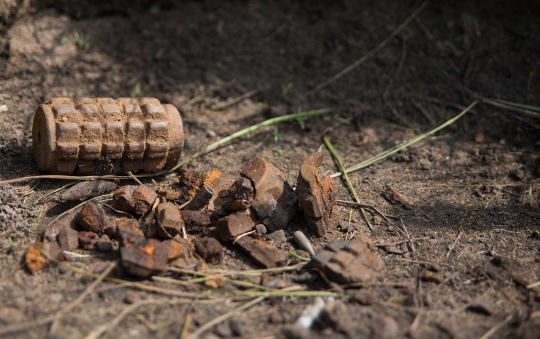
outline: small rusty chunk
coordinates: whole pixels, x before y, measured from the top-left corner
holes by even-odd
[[[229,215],[217,221],[216,226],[216,230],[218,235],[221,240],[226,241],[233,240],[238,236],[244,233],[251,231],[254,227],[256,223],[253,219],[253,216],[248,212],[237,212],[237,213]]]
[[[208,204],[208,210],[213,211],[216,215],[223,216],[229,213],[223,209],[223,205],[231,199],[228,195],[228,191],[232,184],[233,184],[237,177],[229,173],[223,173],[217,170],[213,170],[206,175],[204,182],[205,185],[210,186],[213,190],[215,194],[210,200]]]
[[[215,193],[212,187],[207,185],[203,185],[197,192],[191,200],[191,201],[186,204],[183,209],[186,210],[199,210],[207,206],[210,201]]]
[[[384,190],[383,195],[391,204],[397,204],[401,205],[406,209],[410,210],[412,207],[411,203],[410,203],[408,198],[403,195],[391,186],[387,185]]]
[[[190,241],[178,237],[166,240],[161,243],[165,246],[167,250],[167,256],[169,261],[174,260],[179,258],[188,259],[193,258],[193,254],[191,245]]]
[[[181,213],[176,205],[169,203],[162,203],[158,205],[157,210],[158,228],[157,232],[161,237],[166,238],[172,238],[181,233],[182,227],[184,225]]]
[[[336,190],[332,179],[326,172],[323,162],[323,155],[319,152],[315,152],[306,158],[301,166],[296,191],[298,195],[299,202],[304,212],[304,215],[309,228],[316,236],[321,237],[325,235],[326,230],[334,206],[337,198]]]
[[[234,200],[225,202],[222,206],[225,211],[233,213],[234,212],[249,210],[250,204],[248,200],[237,199],[239,200]]]
[[[98,234],[102,234],[105,228],[108,223],[108,218],[105,213],[103,209],[93,201],[89,201],[84,204],[81,210],[78,215],[77,219],[80,226],[83,230],[96,233]]]
[[[73,186],[64,192],[60,196],[60,200],[65,201],[82,201],[98,196],[106,194],[116,189],[118,185],[112,182],[104,180],[96,180],[94,181],[87,181],[79,183]]]
[[[182,210],[180,212],[184,221],[187,233],[199,233],[205,231],[206,227],[210,225],[214,222],[213,217],[213,212],[205,210],[196,211]]]
[[[205,174],[202,172],[189,170],[187,169],[182,169],[179,173],[179,185],[180,183],[179,192],[179,198],[182,203],[184,203],[188,201],[192,198],[203,183]]]
[[[56,242],[60,232],[64,229],[68,228],[70,229],[77,230],[78,228],[77,216],[81,208],[78,208],[72,211],[61,217],[48,226],[44,233],[44,240],[51,242]]]
[[[272,268],[286,265],[287,259],[286,254],[281,251],[276,247],[265,242],[264,241],[255,239],[248,236],[237,239],[236,244],[247,254],[256,262],[265,268]]]
[[[222,261],[223,253],[224,248],[217,239],[210,237],[205,237],[195,242],[195,248],[197,253],[207,262],[213,264],[217,264]]]
[[[127,273],[134,276],[145,278],[163,271],[166,267],[168,256],[167,248],[158,240],[154,239],[143,239],[128,247],[122,247],[120,250],[121,260],[122,266]]]
[[[179,200],[181,196],[181,193],[177,191],[168,189],[159,189],[155,191],[157,192],[157,194],[165,198],[166,200],[173,201]]]
[[[99,238],[99,237],[96,233],[92,232],[80,231],[82,232],[78,232],[79,247],[82,249],[87,250],[93,250],[96,243]]]
[[[367,244],[358,239],[354,239],[347,243],[335,241],[331,243],[313,257],[309,265],[320,270],[328,279],[339,284],[360,283],[365,283],[369,282],[384,272],[386,267],[384,261],[374,253],[368,249]]]
[[[63,228],[60,232],[58,236],[58,241],[61,249],[65,251],[72,251],[78,248],[79,243],[78,236],[78,232],[75,230],[71,228],[67,227],[68,228]]]
[[[235,200],[248,200],[248,201],[254,197],[255,191],[253,187],[252,182],[248,178],[240,177],[233,184],[230,188],[228,192],[230,197]]]
[[[45,267],[46,263],[50,261],[57,262],[55,261],[65,260],[63,253],[58,244],[51,242],[40,242],[36,243],[32,243],[29,247],[25,255],[25,261],[26,265],[32,274],[34,274],[38,271]]]
[[[270,163],[259,157],[253,157],[248,163],[241,172],[242,176],[251,180],[255,190],[255,197],[250,201],[251,208],[270,232],[285,228],[293,217],[295,213],[295,209],[297,202],[297,196],[281,171]]]
[[[43,246],[43,242],[31,243],[25,255],[25,262],[27,267],[33,275],[34,274],[41,269],[46,265],[47,260],[41,251]]]
[[[157,196],[156,192],[145,185],[132,185],[130,186],[122,186],[115,191],[113,195],[113,204],[116,208],[129,213],[133,213],[138,215],[142,215],[146,214],[153,204]]]
[[[140,230],[138,222],[136,220],[129,218],[122,218],[117,221],[116,226],[117,230],[116,234],[116,238],[120,243],[121,246],[129,246],[140,240],[144,239],[144,233]]]

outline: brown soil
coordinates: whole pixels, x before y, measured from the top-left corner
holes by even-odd
[[[327,107],[333,110],[327,117],[306,120],[304,131],[296,121],[266,129],[192,162],[187,168],[238,173],[249,158],[258,155],[270,160],[294,183],[303,158],[320,147],[323,132],[332,140],[346,165],[353,165],[408,139],[455,114],[474,100],[463,85],[482,95],[527,104],[540,104],[540,11],[537,4],[517,1],[434,1],[398,37],[367,62],[318,93],[305,97],[305,93],[357,60],[382,41],[420,4],[413,1],[202,1],[45,1],[33,5],[25,0],[5,0],[0,3],[0,106],[8,106],[0,115],[0,180],[39,174],[33,160],[30,137],[33,112],[39,104],[54,97],[153,96],[182,110],[186,135],[186,152],[191,152],[212,141],[275,115]],[[351,179],[362,200],[395,217],[398,227],[376,224],[372,235],[356,210],[336,206],[333,225],[323,239],[311,238],[316,250],[334,238],[349,236],[339,231],[338,222],[352,218],[351,224],[378,244],[414,239],[400,251],[376,249],[388,266],[387,273],[372,286],[344,291],[351,299],[339,301],[329,317],[307,333],[297,333],[291,326],[313,298],[270,298],[212,329],[205,337],[382,337],[384,330],[397,337],[434,338],[478,338],[494,328],[491,338],[535,338],[540,334],[540,293],[522,286],[540,280],[540,186],[539,177],[540,119],[482,103],[450,127],[381,163],[351,174]],[[58,193],[50,194],[67,182],[47,180],[0,187],[0,328],[53,315],[81,295],[94,279],[61,267],[51,267],[31,276],[20,261],[29,243],[38,239],[50,219],[74,205],[57,202]],[[105,282],[59,322],[54,334],[47,336],[51,324],[30,327],[1,336],[8,338],[80,338],[129,307],[124,301],[170,298],[125,287],[106,289]],[[243,304],[224,302],[212,305],[151,305],[138,308],[105,333],[106,338],[179,338],[188,312],[193,314],[190,333],[204,323]],[[274,277],[297,282],[315,291],[329,288],[320,277],[301,271]],[[70,265],[94,272],[116,256],[80,251],[91,256],[70,261]],[[268,239],[284,250],[293,249],[292,232],[307,229],[302,218],[296,218],[285,232],[286,242],[271,234]],[[257,267],[230,247],[220,268],[242,269]],[[223,111],[212,111],[211,106],[259,88],[262,92]],[[389,203],[382,195],[388,185],[404,195],[411,208]],[[155,188],[175,186],[176,175],[142,181]],[[425,269],[438,269],[443,281],[439,284],[422,279]],[[335,179],[340,200],[352,200],[350,193],[340,179]],[[147,282],[157,286],[185,290],[181,286],[158,282]],[[324,146],[326,166],[337,170]],[[203,291],[198,285],[186,289]]]

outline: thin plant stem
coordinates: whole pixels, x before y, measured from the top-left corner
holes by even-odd
[[[350,173],[357,170],[367,167],[375,163],[387,158],[392,155],[422,140],[431,135],[452,124],[468,112],[475,106],[480,102],[476,100],[461,112],[457,115],[440,125],[435,127],[424,133],[412,139],[385,151],[369,159],[355,165],[351,167],[345,169],[345,173]],[[338,177],[343,175],[342,173],[338,172],[331,175],[331,177]]]
[[[340,170],[343,175],[348,187],[357,203],[361,203],[357,193],[346,171],[343,163],[337,152],[330,141],[326,136],[323,136],[323,140],[325,144],[334,158],[337,163]],[[367,217],[367,216],[363,207],[359,207],[363,218],[366,222],[370,230],[373,232],[373,228]]]
[[[254,299],[241,306],[230,312],[224,314],[206,323],[200,327],[193,333],[186,337],[186,339],[195,339],[199,337],[203,333],[214,326],[228,319],[234,315],[255,305],[260,302],[266,298],[263,296]]]

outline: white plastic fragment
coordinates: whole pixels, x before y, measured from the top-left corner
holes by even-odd
[[[314,303],[306,307],[296,322],[295,325],[299,327],[308,329],[312,326],[315,321],[321,314],[325,308],[325,305],[328,305],[330,310],[331,310],[335,301],[334,297],[329,297],[326,303],[321,297],[317,297],[314,302]]]

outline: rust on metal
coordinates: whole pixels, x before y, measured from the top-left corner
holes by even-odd
[[[319,152],[315,152],[306,158],[301,166],[297,184],[297,192],[300,204],[303,210],[305,218],[309,228],[316,236],[321,237],[325,235],[326,229],[334,206],[337,198],[336,190],[331,177],[326,172],[323,162],[323,155]]]
[[[138,215],[142,215],[146,214],[153,204],[157,196],[156,192],[147,186],[145,185],[134,185],[130,186],[122,186],[115,191],[113,195],[113,206],[118,209],[130,213],[134,213]]]
[[[34,115],[32,135],[35,160],[39,169],[46,172],[61,174],[88,174],[153,172],[176,165],[181,156],[184,143],[184,136],[182,120],[178,111],[173,105],[165,104],[154,98],[83,98],[79,99],[55,98],[39,106]]]
[[[289,224],[295,213],[297,201],[297,196],[281,171],[277,168],[265,160],[259,157],[253,157],[248,163],[241,172],[242,177],[250,179],[254,189],[254,197],[250,201],[252,209],[267,228],[270,233],[284,228]],[[234,199],[243,197],[244,196],[239,195]]]
[[[244,233],[251,231],[254,227],[256,223],[253,217],[249,211],[244,211],[231,214],[217,221],[216,228],[217,234],[221,240],[226,241],[233,240],[238,236]]]
[[[158,273],[165,269],[168,259],[168,250],[159,240],[153,239],[143,239],[128,247],[122,247],[120,250],[121,260],[122,266],[128,274],[140,277],[145,278]]]
[[[281,251],[276,247],[263,241],[252,238],[248,236],[237,239],[236,244],[255,261],[263,267],[266,268],[272,268],[286,265],[287,259],[287,255]]]
[[[167,248],[168,260],[171,261],[179,258],[188,259],[193,258],[193,253],[191,244],[191,240],[185,239],[178,237],[173,238],[175,239],[169,239],[162,242],[163,246]]]
[[[80,211],[78,215],[78,222],[80,226],[83,230],[93,232],[98,234],[102,234],[106,226],[109,222],[108,218],[103,209],[99,205],[92,201],[89,201],[84,204]]]

